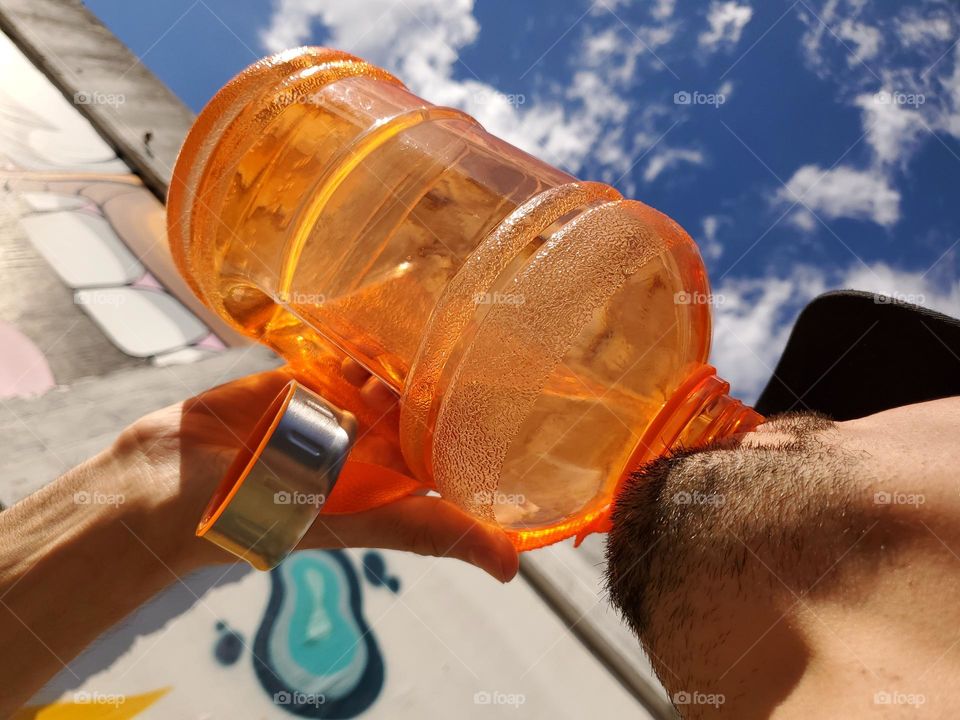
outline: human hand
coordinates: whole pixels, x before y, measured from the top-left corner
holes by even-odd
[[[246,440],[265,409],[292,377],[286,368],[246,377],[204,392],[185,401],[147,415],[127,428],[108,451],[109,464],[122,479],[124,497],[137,499],[144,511],[126,515],[135,533],[169,565],[185,572],[206,564],[231,561],[236,558],[194,534],[202,512],[238,450]],[[355,514],[335,515],[321,514],[298,546],[304,548],[373,547],[409,551],[424,555],[453,557],[476,565],[504,583],[518,572],[518,556],[505,534],[438,497],[409,496],[384,506]]]

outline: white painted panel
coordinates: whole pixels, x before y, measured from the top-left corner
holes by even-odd
[[[123,351],[135,357],[147,357],[178,350],[203,338],[208,332],[206,326],[194,316],[176,299],[165,293],[148,289],[122,287],[90,289],[78,291],[75,296],[77,302],[93,319],[110,339]]]
[[[132,282],[145,272],[143,266],[116,235],[107,221],[99,216],[77,211],[59,211],[55,212],[28,215],[20,219],[21,223],[33,245],[67,285],[73,288],[84,288],[111,285],[123,285]]]

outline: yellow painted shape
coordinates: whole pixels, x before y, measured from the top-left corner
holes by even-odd
[[[101,697],[91,695],[90,702],[57,702],[41,706],[24,707],[15,714],[12,720],[128,720],[135,717],[170,691],[170,686],[138,695],[120,695],[110,696],[105,694]]]

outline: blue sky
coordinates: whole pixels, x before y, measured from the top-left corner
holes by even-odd
[[[426,99],[467,109],[491,131],[581,177],[602,180],[676,218],[700,244],[716,293],[714,362],[742,396],[753,399],[771,372],[796,313],[809,299],[828,288],[849,287],[879,291],[960,315],[960,203],[956,200],[960,178],[960,9],[948,1],[799,0],[794,2],[747,0],[616,2],[420,0],[167,0],[163,3],[86,0],[91,9],[195,111],[234,73],[267,52],[299,44],[325,44],[349,50],[391,70]]]

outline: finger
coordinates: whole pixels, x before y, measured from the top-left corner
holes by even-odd
[[[440,498],[411,496],[381,507],[359,513],[339,515],[320,515],[301,543],[301,547],[370,547],[408,551],[427,556],[456,558],[479,567],[502,582],[507,582],[517,574],[519,560],[516,551],[505,534],[497,528],[479,520]]]
[[[388,412],[398,401],[397,396],[381,381],[377,378],[371,376],[364,384],[360,391],[360,395],[365,404],[374,410],[380,412]]]

